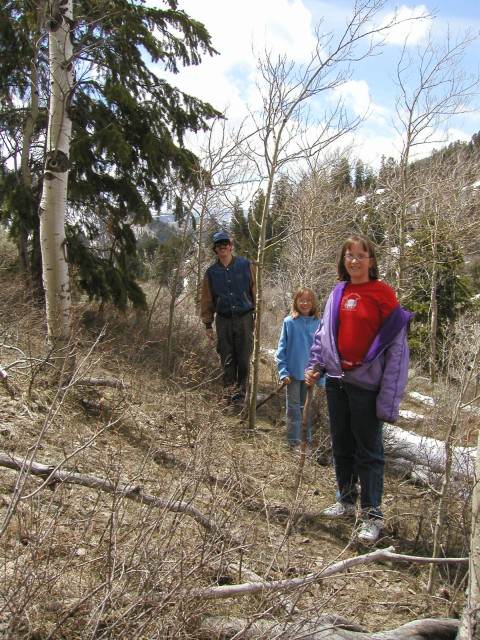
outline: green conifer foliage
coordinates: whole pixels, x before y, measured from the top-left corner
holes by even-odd
[[[173,184],[196,186],[201,175],[199,159],[184,144],[185,133],[208,129],[210,119],[220,116],[212,106],[180,91],[165,80],[165,71],[179,73],[182,65],[198,65],[203,55],[215,55],[206,27],[178,9],[176,0],[163,0],[161,10],[135,0],[114,0],[107,3],[94,0],[77,0],[74,7],[75,23],[74,63],[76,82],[71,117],[73,124],[69,163],[69,174],[67,251],[69,262],[76,265],[81,284],[94,299],[112,300],[123,309],[128,301],[141,307],[145,302],[131,266],[137,249],[131,226],[145,224],[165,206]],[[33,242],[36,236],[38,199],[42,178],[46,107],[48,99],[46,41],[44,31],[40,33],[42,2],[37,3],[34,10],[26,10],[27,3],[12,0],[2,12],[0,18],[0,134],[9,143],[2,148],[0,179],[0,203],[2,220],[16,238],[22,228],[28,237],[30,256],[35,254]],[[20,168],[25,120],[32,106],[31,65],[33,56],[38,72],[39,112],[36,118],[28,162],[32,175],[32,185],[26,185]]]

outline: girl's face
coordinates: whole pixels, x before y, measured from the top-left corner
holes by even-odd
[[[367,282],[370,280],[369,271],[372,261],[372,259],[367,252],[359,242],[354,242],[346,252],[344,259],[345,267],[350,277],[353,284],[359,284]]]
[[[311,314],[313,303],[310,295],[306,293],[302,293],[297,300],[297,306],[299,311],[302,315],[307,316]]]

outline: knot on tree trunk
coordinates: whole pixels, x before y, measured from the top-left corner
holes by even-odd
[[[69,164],[69,158],[62,150],[56,150],[52,152],[48,152],[46,156],[45,167],[45,172],[52,171],[58,173],[67,171]],[[52,175],[50,179],[54,177]]]
[[[55,32],[62,26],[67,6],[67,0],[54,0],[51,3],[51,8],[49,16],[46,22],[47,29],[51,32]]]

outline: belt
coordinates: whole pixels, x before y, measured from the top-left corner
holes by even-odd
[[[219,312],[217,312],[217,315],[223,318],[227,319],[231,319],[240,318],[250,313],[253,313],[253,308],[248,310],[241,313],[233,313],[227,314]]]

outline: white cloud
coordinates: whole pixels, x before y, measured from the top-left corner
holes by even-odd
[[[266,50],[273,55],[284,55],[290,60],[300,63],[305,62],[316,43],[313,32],[311,15],[301,0],[244,0],[240,4],[216,0],[182,0],[181,7],[190,17],[205,24],[211,36],[212,46],[221,54],[211,57],[205,56],[200,66],[183,69],[171,79],[176,86],[222,110],[227,107],[231,117],[245,115],[246,105],[251,104],[256,95],[255,80],[257,72],[255,56],[262,56]]]
[[[274,53],[284,53],[288,58],[298,61],[302,60],[314,44],[311,25],[311,15],[301,0],[246,0],[236,3],[214,0],[182,0],[182,7],[191,17],[197,19],[205,24],[212,37],[213,46],[220,51],[224,67],[229,67],[233,60],[252,60],[252,44],[255,49],[263,50],[265,46]]]
[[[349,107],[356,116],[364,117],[367,114],[371,113],[372,109],[370,91],[367,82],[363,81],[351,80],[335,89],[336,100],[339,96],[343,101],[345,106]]]
[[[419,5],[412,8],[403,5],[394,12],[387,14],[381,24],[381,26],[386,26],[395,19],[396,25],[383,32],[383,37],[385,44],[396,45],[404,45],[413,46],[420,43],[426,39],[433,23],[433,18],[425,5]]]
[[[257,87],[258,75],[256,59],[267,51],[273,56],[282,55],[297,65],[307,64],[316,46],[315,27],[322,18],[324,33],[334,36],[344,29],[346,16],[352,12],[352,0],[341,0],[333,5],[322,0],[244,0],[240,4],[222,0],[180,0],[179,5],[190,17],[203,23],[211,36],[213,46],[221,54],[211,57],[205,55],[200,66],[183,68],[178,75],[168,77],[172,84],[221,110],[227,109],[227,116],[232,127],[247,116],[247,107],[255,111],[263,97]],[[382,155],[398,157],[402,144],[392,124],[395,114],[395,96],[397,89],[392,83],[398,61],[397,45],[417,45],[427,40],[432,24],[442,37],[444,23],[437,18],[435,23],[427,8],[434,0],[423,0],[424,4],[412,8],[404,4],[397,10],[397,20],[401,23],[386,32],[384,43],[391,46],[380,48],[375,56],[361,61],[355,68],[355,75],[329,96],[322,94],[325,99],[342,99],[352,115],[363,116],[368,112],[368,118],[356,133],[348,136],[348,146],[354,154],[375,166]],[[480,128],[478,112],[464,116],[463,121],[470,120],[468,129],[472,132]],[[458,129],[449,131],[449,139],[467,140],[471,137]],[[320,113],[327,105],[320,102],[313,104],[313,112]],[[393,9],[388,15],[384,14],[382,24],[386,25],[395,16]],[[394,6],[393,0],[389,1],[389,8]],[[453,126],[462,127],[457,120]],[[148,0],[153,5],[157,0]]]

